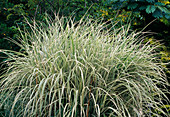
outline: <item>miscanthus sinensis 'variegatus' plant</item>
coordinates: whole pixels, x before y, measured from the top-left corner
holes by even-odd
[[[19,45],[24,51],[24,53],[5,50],[0,50],[8,56],[6,73],[1,76],[0,85],[1,85],[0,94],[1,107],[8,112],[10,112],[9,116],[34,117],[38,116],[41,117],[53,116],[58,117],[91,117],[95,116],[102,117],[138,117],[154,115],[159,116],[158,111],[168,116],[167,111],[160,108],[163,104],[163,101],[168,103],[168,99],[165,94],[166,90],[166,80],[165,75],[155,52],[156,46],[147,43],[143,43],[143,39],[142,32],[129,32],[129,27],[114,28],[114,26],[108,29],[107,27],[108,23],[103,23],[89,19],[83,20],[76,23],[66,18],[60,18],[56,17],[52,22],[48,17],[46,27],[41,23],[33,25],[29,24],[32,32],[25,31],[21,33],[21,43]]]

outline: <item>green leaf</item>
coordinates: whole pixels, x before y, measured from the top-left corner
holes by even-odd
[[[146,9],[146,6],[141,6],[139,9],[139,10],[143,10]]]
[[[145,0],[150,3],[156,2],[155,1],[155,0]]]
[[[160,6],[164,6],[166,4],[159,2],[157,2],[153,4]]]
[[[156,10],[152,15],[156,18],[160,18],[163,17],[163,16],[160,10]]]
[[[165,7],[157,6],[161,11],[166,13],[169,14],[170,14],[170,11]]]
[[[146,11],[149,15],[149,13],[153,13],[156,9],[157,8],[153,5],[148,5],[146,9]]]
[[[170,8],[170,5],[167,5],[167,8]]]
[[[107,0],[103,3],[106,4],[108,4],[119,1],[117,0]]]
[[[8,14],[6,19],[9,20],[12,15],[13,17],[13,14],[11,12],[9,15]]]
[[[165,17],[168,19],[170,19],[170,14],[166,14]]]
[[[134,9],[139,5],[136,3],[132,3],[134,4],[129,4],[127,7],[127,9]]]

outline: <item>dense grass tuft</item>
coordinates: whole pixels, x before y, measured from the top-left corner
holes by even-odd
[[[8,66],[6,73],[1,76],[0,85],[0,97],[1,105],[7,113],[10,112],[8,116],[37,117],[35,116],[44,117],[54,117],[63,117],[67,116],[76,117],[91,117],[95,116],[102,117],[136,117],[149,116],[153,115],[158,116],[160,112],[166,116],[168,116],[167,111],[160,108],[164,102],[170,103],[165,94],[168,90],[166,89],[167,81],[156,52],[156,46],[148,44],[150,42],[143,43],[144,36],[142,36],[142,32],[129,32],[129,25],[120,27],[119,29],[114,27],[108,28],[109,24],[96,21],[90,19],[82,20],[76,23],[69,19],[65,18],[58,18],[57,15],[54,21],[49,18],[48,17],[46,26],[42,23],[35,24],[33,25],[29,24],[32,30],[32,32],[25,31],[21,33],[21,44],[17,43],[24,51],[24,53],[5,50],[0,51],[7,54],[9,58],[6,62]]]

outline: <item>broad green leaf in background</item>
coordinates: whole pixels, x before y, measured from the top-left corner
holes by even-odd
[[[148,5],[146,9],[146,11],[149,15],[149,13],[153,13],[156,9],[157,8],[153,5]]]

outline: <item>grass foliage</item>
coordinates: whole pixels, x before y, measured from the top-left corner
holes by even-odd
[[[2,52],[8,56],[8,60],[4,61],[8,64],[8,67],[3,75],[1,75],[0,86],[0,94],[1,108],[3,107],[6,114],[9,113],[8,116],[35,117],[35,116],[44,117],[48,116],[51,117],[107,117],[137,117],[154,115],[159,117],[158,112],[160,112],[166,116],[169,114],[164,110],[160,108],[164,102],[170,103],[165,94],[168,90],[166,88],[167,83],[166,78],[155,50],[157,47],[148,43],[143,43],[144,37],[142,32],[129,31],[130,25],[117,28],[114,27],[108,28],[109,23],[101,23],[100,21],[89,19],[82,19],[78,22],[63,17],[59,19],[56,15],[55,20],[47,19],[46,26],[42,23],[29,24],[32,30],[31,32],[27,31],[21,32],[21,43],[17,43],[25,52],[16,52],[8,50],[0,50]]]

